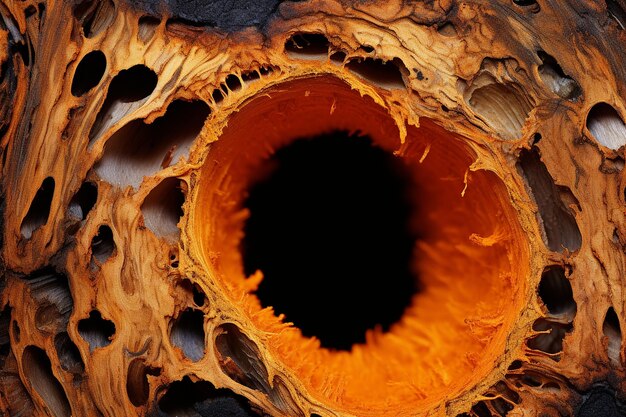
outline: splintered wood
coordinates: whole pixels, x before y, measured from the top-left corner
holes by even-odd
[[[5,416],[261,416],[316,417],[589,415],[597,405],[621,416],[625,389],[623,334],[626,231],[624,157],[626,138],[626,2],[618,0],[363,1],[346,0],[161,2],[151,0],[0,0],[0,127],[1,204],[0,411]],[[265,278],[262,270],[245,274],[241,244],[249,211],[244,203],[250,186],[266,174],[263,162],[295,140],[336,131],[365,135],[408,168],[417,207],[411,218],[419,235],[412,250],[411,268],[420,276],[420,288],[399,320],[386,330],[377,325],[348,350],[327,348],[271,307],[264,307],[255,293]]]

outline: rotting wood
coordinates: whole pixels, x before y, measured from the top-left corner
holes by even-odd
[[[0,5],[0,160],[2,171],[2,307],[0,317],[0,411],[8,416],[200,416],[231,412],[243,416],[485,416],[592,415],[595,406],[623,416],[625,384],[623,331],[626,232],[624,158],[626,138],[626,3],[622,0],[510,0],[409,2],[398,0],[364,2],[344,0],[160,2],[148,0],[2,1]],[[330,350],[263,306],[254,294],[262,281],[262,272],[245,276],[240,248],[246,218],[245,195],[268,157],[295,140],[337,130],[368,135],[374,144],[403,161],[419,190],[420,204],[413,215],[419,228],[413,263],[423,285],[399,322],[387,329],[373,328],[350,350]]]

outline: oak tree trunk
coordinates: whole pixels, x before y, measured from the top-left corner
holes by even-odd
[[[0,413],[7,416],[287,416],[291,417],[504,416],[624,415],[625,359],[623,340],[626,231],[624,157],[626,138],[626,3],[622,0],[452,0],[412,1],[306,0],[302,1],[4,0],[0,2],[0,135],[1,199]]]

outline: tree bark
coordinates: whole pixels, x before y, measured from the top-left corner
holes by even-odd
[[[259,1],[46,0],[0,1],[0,135],[2,202],[0,353],[0,411],[7,416],[360,416],[489,416],[602,415],[625,415],[625,359],[623,336],[626,229],[624,159],[626,139],[626,3],[622,0],[356,1],[349,0]],[[252,210],[247,206],[252,187],[272,174],[266,162],[298,140],[340,131],[371,143],[401,164],[410,183],[408,228],[416,237],[410,252],[416,290],[396,323],[371,327],[347,349],[334,347],[261,299],[270,272],[247,268],[243,247]],[[327,297],[349,284],[333,282],[314,296],[320,310],[311,316],[344,320],[330,311]],[[294,304],[308,295],[299,282],[288,290]],[[376,284],[381,298],[392,277],[381,276]],[[312,263],[325,262],[333,235]],[[348,294],[360,294],[365,282],[356,280]],[[313,166],[324,171],[330,163],[324,158]]]

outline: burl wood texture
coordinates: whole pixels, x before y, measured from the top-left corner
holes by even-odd
[[[7,416],[284,416],[295,417],[472,416],[623,415],[625,351],[623,342],[626,229],[624,159],[626,139],[626,5],[623,0],[350,1],[346,0],[262,1],[0,1],[0,117],[1,217],[0,413]],[[404,162],[419,187],[420,210],[413,216],[422,236],[414,248],[414,265],[424,285],[400,321],[387,332],[374,328],[350,351],[328,349],[261,304],[254,294],[264,271],[245,277],[239,247],[247,212],[242,202],[263,161],[292,140],[334,130],[360,132]]]

